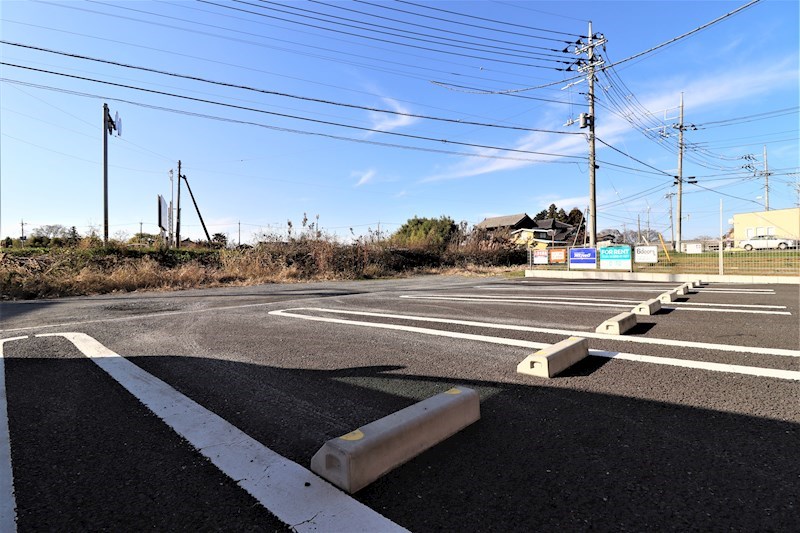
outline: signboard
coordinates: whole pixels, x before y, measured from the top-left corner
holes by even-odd
[[[604,270],[608,269],[613,270],[631,270],[631,260],[632,258],[630,246],[609,246],[600,249],[600,269]]]
[[[169,226],[169,214],[166,202],[164,198],[160,195],[158,195],[158,225],[162,230],[167,231]]]
[[[544,249],[533,249],[533,264],[538,265],[544,265],[548,264],[548,250]]]
[[[634,250],[634,261],[637,263],[658,263],[658,246],[636,246]]]
[[[690,254],[701,254],[703,251],[703,247],[702,243],[685,243],[685,253]]]
[[[567,250],[564,248],[548,248],[549,256],[549,262],[552,264],[563,264],[567,262]]]
[[[596,269],[597,259],[597,251],[593,248],[572,248],[569,252],[569,266],[570,270],[579,269]]]

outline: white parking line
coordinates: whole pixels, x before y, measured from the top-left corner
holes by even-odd
[[[373,316],[388,316],[375,313],[357,312],[346,312],[334,310],[307,308],[297,308],[297,309],[269,311],[270,315],[295,318],[305,320],[411,332],[431,335],[465,339],[504,345],[523,347],[531,349],[540,349],[550,346],[550,344],[487,336],[469,334],[411,326],[330,318],[300,314],[290,312],[304,310],[351,314],[359,314]],[[601,357],[679,367],[699,369],[721,372],[800,381],[800,371],[792,371],[769,368],[756,367],[652,356],[646,355],[589,349],[589,355]],[[408,319],[417,320],[425,317],[406,317]],[[448,323],[462,323],[465,321],[457,321],[453,320]],[[575,333],[585,337],[589,335]],[[434,318],[429,321],[439,321]],[[795,355],[800,356],[800,351]]]
[[[585,331],[560,329],[497,323],[470,321],[465,320],[436,318],[412,315],[406,315],[309,307],[270,311],[269,314],[274,315],[292,316],[310,320],[318,319],[322,321],[348,323],[352,322],[338,319],[328,319],[321,317],[312,317],[288,312],[306,310],[324,313],[387,318],[410,321],[437,323],[469,326],[482,328],[530,332],[583,337],[635,343],[686,347],[733,352],[794,357],[800,357],[800,350],[732,345],[670,339],[606,334]],[[386,327],[386,329],[401,329],[405,327],[391,324],[384,324],[376,327]],[[371,321],[363,324],[375,325]]]
[[[454,295],[450,296],[430,295],[401,295],[399,298],[427,300],[445,300],[475,303],[511,303],[555,305],[582,307],[631,308],[631,303],[591,303],[600,301],[603,299],[580,299],[521,297],[511,297],[507,298],[472,296],[462,296]],[[677,308],[670,304],[662,305],[662,309],[678,309],[689,311],[717,312],[755,314],[786,315],[791,315],[790,311],[778,311],[743,309],[729,309],[694,307]],[[625,302],[625,300],[617,300],[605,299],[605,301],[616,302]],[[640,302],[635,300],[634,305]],[[688,304],[692,302],[681,302]]]
[[[638,299],[603,298],[589,297],[542,296],[521,296],[515,295],[508,297],[516,299],[547,300],[579,301],[583,302],[587,301],[596,302],[625,303],[637,304],[642,301]],[[668,305],[684,305],[741,308],[768,309],[787,309],[787,306],[781,305],[745,304],[706,303],[696,302],[682,302],[674,301]],[[492,299],[498,297],[492,295],[470,294],[466,295],[462,294],[451,294],[445,295],[433,294],[425,296],[459,297],[481,299]],[[409,295],[401,295],[400,298],[412,298],[415,296]]]
[[[674,286],[659,288],[651,287],[629,288],[614,286],[592,287],[579,287],[557,286],[553,287],[543,286],[526,287],[520,286],[515,287],[509,286],[477,285],[473,288],[487,290],[519,290],[524,289],[530,291],[552,291],[575,292],[662,292],[677,288]],[[775,295],[774,289],[738,289],[706,288],[698,287],[690,290],[699,292],[710,291],[715,293],[738,294],[769,295]]]
[[[6,392],[3,347],[4,343],[29,338],[23,336],[10,338],[0,339],[0,532],[16,532],[16,507],[13,480],[13,470],[11,460],[10,435],[8,421],[7,399]]]
[[[220,417],[206,409],[139,367],[104,346],[93,338],[83,333],[54,333],[40,335],[36,337],[60,336],[69,340],[85,355],[93,361],[214,464],[272,513],[295,531],[407,531],[401,527],[332,486],[306,469],[274,452]]]

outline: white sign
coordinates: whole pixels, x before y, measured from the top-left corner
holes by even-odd
[[[685,253],[690,254],[701,254],[703,251],[703,247],[702,243],[685,243]]]
[[[634,261],[637,263],[658,263],[658,246],[635,246],[635,256]]]
[[[158,224],[161,229],[165,231],[169,228],[169,212],[164,198],[160,195],[158,195]]]
[[[548,251],[545,249],[533,249],[533,264],[540,265],[548,265]]]

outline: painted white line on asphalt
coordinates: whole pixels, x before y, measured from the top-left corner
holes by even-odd
[[[637,304],[642,301],[639,299],[580,297],[550,296],[522,296],[514,295],[507,298],[531,300],[553,300],[574,301],[587,302],[585,301],[598,302],[625,303]],[[787,306],[781,305],[741,304],[708,303],[694,302],[687,301],[683,302],[673,301],[669,305],[687,305],[700,306],[723,307],[766,309],[787,309]],[[433,294],[420,296],[453,297],[457,297],[481,299],[492,299],[498,296],[478,294]],[[400,298],[412,298],[415,296],[409,295],[401,295]]]
[[[523,299],[510,297],[506,298],[478,299],[471,297],[445,296],[430,296],[402,295],[401,298],[411,299],[430,300],[459,301],[477,303],[521,303],[551,305],[557,305],[579,307],[627,308],[631,308],[631,304],[596,303],[592,303],[584,301],[559,301],[551,299]]]
[[[732,373],[800,381],[800,372],[777,369],[736,365],[651,356],[645,355],[590,349],[588,355],[617,359],[672,366],[709,370],[719,372]],[[291,311],[308,310],[338,312],[338,311],[308,308],[272,311],[268,314],[278,316],[296,318],[304,320],[404,331],[431,335],[466,339],[505,345],[539,349],[551,346],[550,344],[540,343],[495,337],[457,333],[433,329],[382,323],[337,319],[292,313]],[[348,312],[348,314],[368,314],[366,313]]]
[[[13,480],[13,470],[11,460],[10,437],[8,418],[3,345],[8,342],[25,339],[29,337],[22,336],[10,338],[0,339],[0,532],[16,532],[16,507]]]
[[[69,340],[82,352],[130,392],[147,407],[273,514],[296,531],[407,531],[401,527],[337,489],[301,466],[279,455],[229,423],[134,364],[104,346],[93,338],[83,333],[53,333],[40,335],[36,337],[60,336]]]
[[[800,381],[800,371],[793,371],[769,368],[756,367],[690,360],[624,353],[590,350],[590,355],[618,359],[663,365],[698,369],[755,376],[775,378]]]
[[[589,303],[598,301],[621,302],[632,302],[635,306],[639,301],[614,300],[610,299],[552,298],[520,297],[499,298],[497,297],[457,295],[448,296],[440,295],[401,295],[399,298],[427,300],[446,300],[476,303],[520,303],[550,305],[561,305],[583,307],[631,308],[632,303]],[[785,315],[792,315],[787,311],[776,311],[741,309],[693,308],[680,308],[684,310],[735,313]],[[679,309],[671,306],[662,306],[663,309]],[[692,302],[672,302],[692,305]]]
[[[546,287],[536,286],[524,288],[529,291],[552,291],[575,292],[596,292],[600,291],[607,292],[661,292],[668,290],[675,289],[675,286],[660,288],[649,287],[635,288],[619,288],[614,286],[602,287]],[[775,295],[774,290],[728,289],[708,289],[700,287],[691,289],[692,292],[709,291],[719,294],[725,293],[730,294],[773,295]],[[519,290],[523,287],[480,285],[473,288],[487,290]]]
[[[777,315],[790,315],[793,313],[786,311],[751,310],[747,309],[728,309],[712,308],[690,307],[675,307],[671,304],[667,305],[662,305],[662,309],[667,309],[687,311],[719,312],[728,313],[762,314]],[[691,304],[691,302],[685,302],[683,303]]]
[[[471,321],[455,319],[447,319],[410,315],[404,315],[359,311],[307,307],[276,311],[270,311],[271,316],[285,314],[289,311],[297,311],[306,310],[324,313],[374,317],[379,318],[389,318],[401,320],[460,325],[491,329],[508,330],[602,339],[623,342],[697,348],[703,349],[756,354],[795,357],[800,357],[800,350],[732,345],[659,338],[611,335],[586,331],[560,329],[497,323]],[[290,314],[305,319],[314,320],[307,315]],[[338,319],[325,319],[315,316],[322,321],[334,321]],[[395,326],[396,329],[403,326]],[[364,324],[375,324],[368,322]]]
[[[298,308],[294,309],[269,311],[270,315],[289,317],[312,321],[370,327],[380,329],[411,332],[460,339],[469,340],[534,349],[539,349],[550,346],[551,344],[513,339],[456,332],[412,326],[406,326],[393,324],[340,319],[322,317],[292,313],[291,311],[304,310],[338,313],[340,311],[312,308]],[[347,312],[343,314],[353,314],[357,315],[391,317],[390,315],[355,312]],[[422,321],[439,322],[439,320],[422,320]],[[448,323],[460,323],[460,321],[448,321]]]
[[[0,333],[26,331],[59,327],[69,327],[79,325],[128,321],[184,315],[188,314],[192,314],[260,307],[277,304],[282,302],[264,302],[262,303],[246,304],[198,309],[152,313],[110,318],[95,319],[42,325],[12,328],[0,330]]]

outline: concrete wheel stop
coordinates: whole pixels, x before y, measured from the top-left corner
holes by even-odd
[[[637,315],[652,315],[659,312],[661,309],[661,303],[660,299],[650,299],[639,304],[633,308],[632,312]]]
[[[632,312],[623,312],[605,321],[596,328],[596,333],[604,333],[614,335],[620,335],[637,325],[636,315]]]
[[[586,338],[571,337],[529,355],[518,364],[516,372],[524,374],[547,378],[551,378],[588,356],[588,342]]]
[[[455,387],[447,391],[436,395],[361,427],[350,433],[327,441],[311,459],[311,470],[334,485],[350,493],[356,492],[390,471],[480,419],[479,397],[475,390],[464,387]]]

